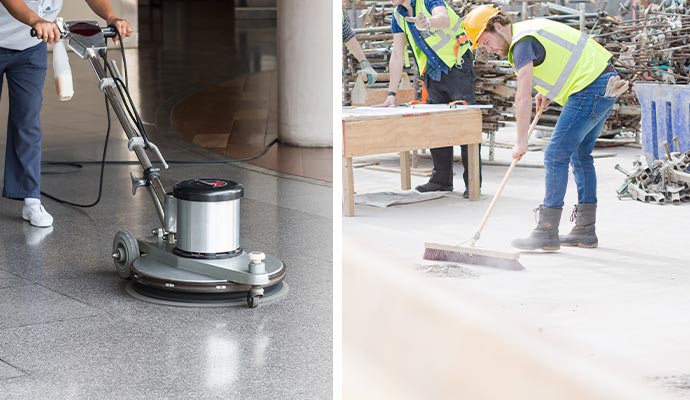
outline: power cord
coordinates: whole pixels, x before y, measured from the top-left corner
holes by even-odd
[[[123,39],[120,34],[119,30],[115,29],[115,31],[118,37],[123,61],[123,65],[125,76],[125,81],[127,88],[128,86],[128,73],[127,64],[124,46]]]
[[[93,203],[85,204],[76,203],[62,199],[41,190],[42,195],[61,204],[69,205],[82,208],[88,208],[93,207],[99,203],[102,195],[103,180],[105,161],[111,128],[111,123],[110,110],[108,106],[108,100],[105,96],[105,105],[107,116],[107,127],[101,163],[98,194],[97,198]],[[82,168],[78,163],[72,162],[67,162],[62,165],[79,166],[80,170]],[[52,165],[56,165],[56,163],[49,163]]]
[[[104,61],[104,69],[113,79],[123,104],[131,120],[139,131],[139,135],[143,138],[145,149],[149,149],[149,139],[144,126],[143,122],[140,117],[132,98],[128,90],[128,75],[125,52],[121,36],[117,30],[116,31],[118,35],[121,48],[121,52],[123,63],[123,67],[125,71],[125,79],[127,83],[123,83],[121,79],[113,71],[107,59],[107,52],[102,54]],[[125,100],[129,102],[128,104]]]

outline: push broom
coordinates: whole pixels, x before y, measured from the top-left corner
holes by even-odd
[[[456,246],[446,245],[429,242],[425,243],[425,250],[423,258],[428,260],[454,262],[468,264],[481,265],[511,270],[524,270],[518,259],[520,253],[510,252],[506,252],[482,249],[475,247],[494,207],[508,180],[520,159],[514,158],[496,192],[475,233],[471,239]],[[527,136],[530,137],[536,126],[543,110],[539,109],[534,118],[529,128]],[[469,242],[468,246],[462,245]]]

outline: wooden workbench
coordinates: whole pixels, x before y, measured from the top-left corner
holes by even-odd
[[[352,158],[358,156],[391,153],[399,153],[401,168],[401,189],[406,190],[411,189],[410,166],[410,151],[414,150],[468,144],[468,170],[470,200],[478,200],[480,194],[478,146],[481,142],[482,121],[480,108],[488,106],[459,106],[452,108],[447,105],[418,105],[410,107],[380,108],[376,107],[344,107],[342,113],[343,135],[343,190],[344,212],[346,216],[354,216],[354,184]]]

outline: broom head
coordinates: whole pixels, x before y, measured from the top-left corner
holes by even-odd
[[[524,270],[518,259],[520,253],[514,253],[480,249],[475,247],[463,246],[452,246],[435,243],[425,243],[424,260],[431,260],[478,265],[516,271]]]

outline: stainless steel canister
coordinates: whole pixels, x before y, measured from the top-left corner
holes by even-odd
[[[220,179],[205,179],[194,179],[180,182],[173,187],[173,195],[177,201],[177,253],[192,256],[222,257],[239,249],[240,245],[239,231],[240,221],[240,200],[243,195],[243,187],[236,182]]]

